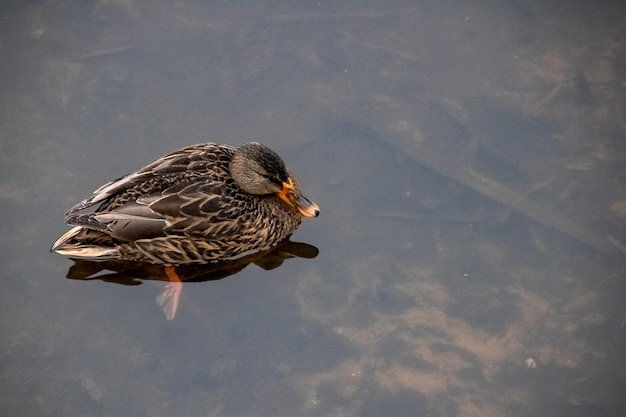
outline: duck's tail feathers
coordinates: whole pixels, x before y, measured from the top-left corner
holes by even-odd
[[[81,226],[76,226],[64,234],[52,245],[51,250],[62,255],[74,258],[93,260],[106,260],[119,259],[121,255],[117,247],[117,243],[110,235],[94,230],[85,228]]]

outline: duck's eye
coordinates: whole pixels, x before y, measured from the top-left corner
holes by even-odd
[[[259,173],[259,175],[264,179],[272,183],[279,185],[281,184],[281,181],[280,181],[275,177],[265,172]]]
[[[283,182],[278,177],[274,176],[269,176],[268,179],[273,183],[279,186],[282,186]]]

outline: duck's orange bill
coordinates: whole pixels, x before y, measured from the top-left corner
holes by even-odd
[[[290,177],[287,182],[283,182],[283,187],[279,195],[280,198],[286,202],[292,207],[300,212],[304,217],[317,217],[319,214],[319,206],[302,195],[297,195],[294,189],[293,181]]]

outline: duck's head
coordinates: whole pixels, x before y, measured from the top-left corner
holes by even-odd
[[[229,166],[231,174],[238,186],[248,193],[256,195],[263,195],[276,194],[294,210],[307,217],[317,217],[319,213],[319,207],[302,195],[297,184],[290,176],[281,158],[273,151],[267,147],[255,142],[239,146],[233,155]]]

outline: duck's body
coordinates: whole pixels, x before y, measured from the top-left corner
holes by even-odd
[[[78,204],[66,213],[65,221],[75,227],[59,238],[52,248],[55,252],[75,258],[110,260],[115,259],[141,261],[174,265],[207,262],[230,258],[249,251],[274,245],[292,233],[304,216],[313,217],[319,213],[319,208],[301,195],[298,185],[291,177],[280,157],[268,148],[255,142],[236,147],[207,143],[187,147],[160,158],[138,171],[102,186],[89,198]],[[87,210],[95,205],[99,205],[94,211]]]

